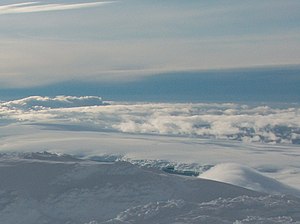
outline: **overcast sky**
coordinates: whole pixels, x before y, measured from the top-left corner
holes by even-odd
[[[2,0],[0,4],[0,87],[10,88],[21,87],[31,87],[71,80],[98,81],[124,81],[138,79],[147,75],[170,72],[225,68],[246,67],[266,65],[298,64],[300,60],[300,0],[249,0],[244,1],[236,0],[185,0],[128,0],[108,1],[76,0],[68,1],[60,0],[28,2],[18,0]]]

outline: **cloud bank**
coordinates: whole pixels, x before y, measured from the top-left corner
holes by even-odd
[[[109,1],[97,2],[75,3],[71,4],[60,3],[54,4],[42,4],[41,2],[35,1],[33,2],[28,2],[12,4],[2,5],[0,7],[0,15],[3,14],[7,14],[26,13],[43,12],[52,11],[56,11],[67,10],[84,8],[93,7],[105,4],[111,3],[113,3]]]
[[[11,108],[22,110],[28,109],[35,110],[41,110],[49,108],[63,108],[76,107],[91,106],[95,106],[104,105],[104,102],[103,102],[101,97],[93,96],[85,96],[81,97],[67,96],[48,97],[33,96],[31,97],[25,98],[23,99],[6,102],[1,105]]]
[[[10,124],[14,123],[23,124],[37,124],[51,127],[55,127],[80,130],[107,131],[141,134],[149,134],[179,136],[186,136],[200,138],[210,138],[242,141],[246,142],[283,143],[300,144],[300,108],[296,106],[288,108],[273,107],[267,106],[252,106],[227,103],[223,104],[213,103],[176,104],[160,103],[123,103],[109,102],[110,104],[103,102],[101,98],[95,97],[77,97],[61,96],[53,98],[36,96],[19,100],[4,102],[0,103],[0,123],[5,124]]]

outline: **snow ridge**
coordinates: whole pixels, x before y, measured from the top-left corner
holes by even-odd
[[[263,175],[257,171],[249,167],[240,164],[234,163],[221,163],[223,164],[218,164],[200,175],[199,177],[202,178],[228,183],[239,186],[249,189],[261,192],[272,194],[291,194],[296,195],[300,198],[300,191],[292,188],[283,184],[279,182],[274,179],[267,177]]]

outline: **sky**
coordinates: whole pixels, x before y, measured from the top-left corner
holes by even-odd
[[[198,0],[166,0],[162,1],[130,0],[106,1],[80,0],[65,1],[61,0],[49,1],[3,0],[0,4],[0,88],[4,89],[27,88],[33,88],[66,82],[90,82],[95,83],[116,82],[120,83],[144,79],[152,75],[201,71],[199,70],[299,64],[300,59],[300,0],[264,0],[242,1],[232,0],[224,1],[214,0],[210,1]]]

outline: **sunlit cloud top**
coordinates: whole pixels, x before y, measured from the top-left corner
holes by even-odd
[[[33,2],[27,2],[11,4],[4,5],[0,5],[0,15],[3,14],[25,13],[41,12],[52,11],[68,10],[73,9],[78,9],[82,8],[93,7],[105,4],[111,3],[113,3],[108,1],[98,2],[93,2],[79,3],[67,4],[63,3],[51,4],[42,4],[41,2],[35,1]]]
[[[81,127],[81,130],[99,131],[103,130],[107,131],[140,134],[151,134],[177,136],[184,136],[233,140],[248,142],[262,142],[274,144],[277,143],[300,144],[300,136],[299,132],[300,118],[300,108],[296,106],[286,109],[274,108],[266,106],[254,106],[229,103],[205,103],[189,104],[183,103],[178,104],[160,103],[133,103],[103,102],[100,97],[93,96],[77,97],[65,96],[49,97],[33,96],[27,98],[4,102],[0,102],[0,124],[25,124],[58,127],[62,124],[67,124],[64,128]]]

